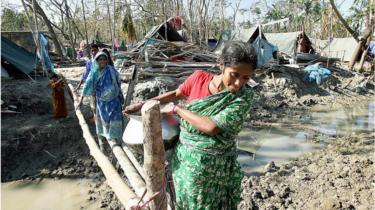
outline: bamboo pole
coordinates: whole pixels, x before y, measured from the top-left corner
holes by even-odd
[[[160,102],[155,100],[151,100],[146,102],[142,108],[142,115],[144,138],[144,167],[146,174],[147,198],[154,197],[149,206],[151,210],[162,209],[162,210],[167,209],[166,185],[165,168],[165,154],[163,140],[162,141],[161,125]]]
[[[129,181],[130,184],[133,188],[137,196],[142,197],[142,195],[146,189],[146,185],[145,182],[138,171],[134,166],[132,162],[128,157],[122,148],[120,144],[118,144],[116,140],[110,140],[106,141],[108,142],[115,156]]]
[[[135,168],[136,168],[138,172],[145,181],[146,177],[144,169],[137,160],[134,155],[133,152],[131,152],[129,148],[127,148],[129,147],[125,145],[122,147],[124,151],[130,160],[133,164]]]
[[[132,206],[136,206],[140,199],[124,182],[111,163],[105,155],[101,152],[92,135],[80,109],[76,109],[76,115],[79,121],[83,134],[85,141],[89,148],[91,156],[96,160],[103,173],[107,180],[108,185],[110,186],[120,201],[126,209],[126,210],[130,210]],[[74,102],[78,101],[78,96],[74,93],[74,89],[72,85],[68,84]]]
[[[135,167],[119,144],[118,144],[113,140],[109,140],[106,142],[108,142],[115,156],[129,181],[130,184],[133,188],[137,196],[142,197],[142,195],[146,189],[146,185],[144,181],[140,175]]]
[[[39,31],[38,26],[37,13],[36,8],[36,4],[35,0],[32,0],[32,4],[34,21],[35,31],[33,31],[34,35],[37,38],[33,39],[36,41],[37,52],[39,52],[40,57],[42,65],[43,70],[43,74],[49,75],[48,74],[47,70],[45,66],[45,61],[43,56],[41,47],[40,42]]]

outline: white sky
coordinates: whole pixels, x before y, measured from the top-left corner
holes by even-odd
[[[349,13],[349,9],[353,3],[355,1],[353,0],[335,0],[336,4],[343,16],[347,16]],[[1,4],[2,8],[5,1],[5,5],[11,4],[10,5],[14,8],[16,8],[20,10],[23,10],[21,0],[2,0],[2,6]],[[250,8],[253,3],[257,1],[258,0],[242,0],[240,5],[240,9],[243,8]],[[237,21],[235,22],[241,22],[245,20],[251,18],[241,14],[238,11],[237,16]],[[233,14],[233,11],[231,7],[227,8],[226,12],[228,15]],[[275,1],[278,1],[276,0],[267,1],[269,5],[270,4]],[[47,15],[49,14],[47,9],[46,11]],[[68,2],[70,1],[72,0],[68,0]],[[88,1],[92,2],[91,0]],[[249,13],[246,14],[249,15]]]

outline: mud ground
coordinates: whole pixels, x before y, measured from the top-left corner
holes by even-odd
[[[29,80],[2,79],[2,108],[12,105],[20,114],[2,114],[1,153],[2,182],[23,179],[40,179],[48,176],[57,179],[66,177],[93,178],[92,190],[87,192],[87,201],[99,200],[101,209],[122,209],[121,205],[106,183],[104,176],[91,156],[83,139],[81,130],[73,110],[73,105],[66,92],[69,111],[69,117],[59,120],[53,119],[51,103],[51,93],[47,79],[38,79],[36,83]],[[268,172],[259,176],[245,177],[243,181],[243,202],[239,205],[239,209],[371,209],[373,205],[373,185],[374,179],[373,160],[373,133],[362,136],[337,137],[325,150],[307,154],[293,161],[277,166],[270,164]],[[289,68],[281,67],[265,69],[256,73],[254,80],[260,84],[253,89],[257,95],[247,126],[258,123],[274,122],[287,115],[294,115],[312,108],[317,105],[339,106],[365,100],[374,95],[374,74],[358,74],[343,70],[334,70],[332,76],[321,86],[306,83],[302,80],[303,72]],[[135,100],[150,98],[177,87],[185,78],[158,78],[138,82],[135,93]],[[82,67],[59,69],[70,83],[76,85],[82,72]],[[86,100],[83,107],[86,119],[90,124],[90,110]],[[126,91],[128,85],[124,84],[121,90]]]
[[[271,163],[266,166],[266,171],[264,175],[260,176],[244,177],[242,184],[243,190],[242,195],[243,201],[239,204],[239,209],[330,209],[373,209],[374,205],[374,186],[375,182],[374,159],[374,133],[364,133],[363,135],[357,136],[350,136],[340,137],[332,141],[326,148],[321,151],[306,154],[294,160],[278,166]]]
[[[92,189],[87,192],[87,201],[99,200],[101,205],[97,208],[112,209],[121,209],[121,205],[114,196],[109,187],[106,183],[103,175],[95,160],[90,156],[88,148],[82,137],[82,131],[79,125],[73,109],[73,104],[67,93],[65,95],[68,108],[68,117],[63,119],[53,119],[51,91],[48,85],[49,80],[46,78],[38,79],[36,83],[29,80],[15,80],[2,78],[1,85],[1,90],[2,109],[6,109],[10,106],[20,114],[2,114],[1,119],[1,181],[6,182],[23,179],[34,180],[41,180],[45,178],[52,178],[57,179],[72,178],[76,179],[83,178],[88,178],[92,180]],[[86,104],[83,109],[87,116],[90,116],[89,108]],[[92,121],[87,119],[88,122],[93,126]]]

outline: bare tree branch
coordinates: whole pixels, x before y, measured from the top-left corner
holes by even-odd
[[[342,24],[353,37],[358,43],[359,41],[358,34],[350,28],[350,27],[346,21],[342,16],[335,5],[334,0],[330,0],[330,5],[331,3],[332,8],[337,16],[341,22]]]

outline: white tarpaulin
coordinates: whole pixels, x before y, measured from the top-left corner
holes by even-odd
[[[288,55],[292,56],[295,54],[296,48],[296,44],[298,36],[298,35],[302,33],[302,31],[298,31],[298,32],[277,33],[265,33],[265,35],[268,41],[273,44],[277,46],[279,50],[279,52],[282,52]]]
[[[317,52],[321,52],[324,49],[329,45],[329,40],[325,40],[312,38],[309,38],[311,42],[313,47]]]
[[[239,41],[248,42],[253,34],[255,33],[258,27],[253,27],[248,29],[240,28],[237,30],[235,30],[234,40],[237,41]]]
[[[323,56],[329,57],[342,59],[344,61],[350,61],[351,58],[357,45],[357,41],[352,37],[348,37],[346,38],[334,38],[330,44],[324,49],[323,50],[321,54]]]

